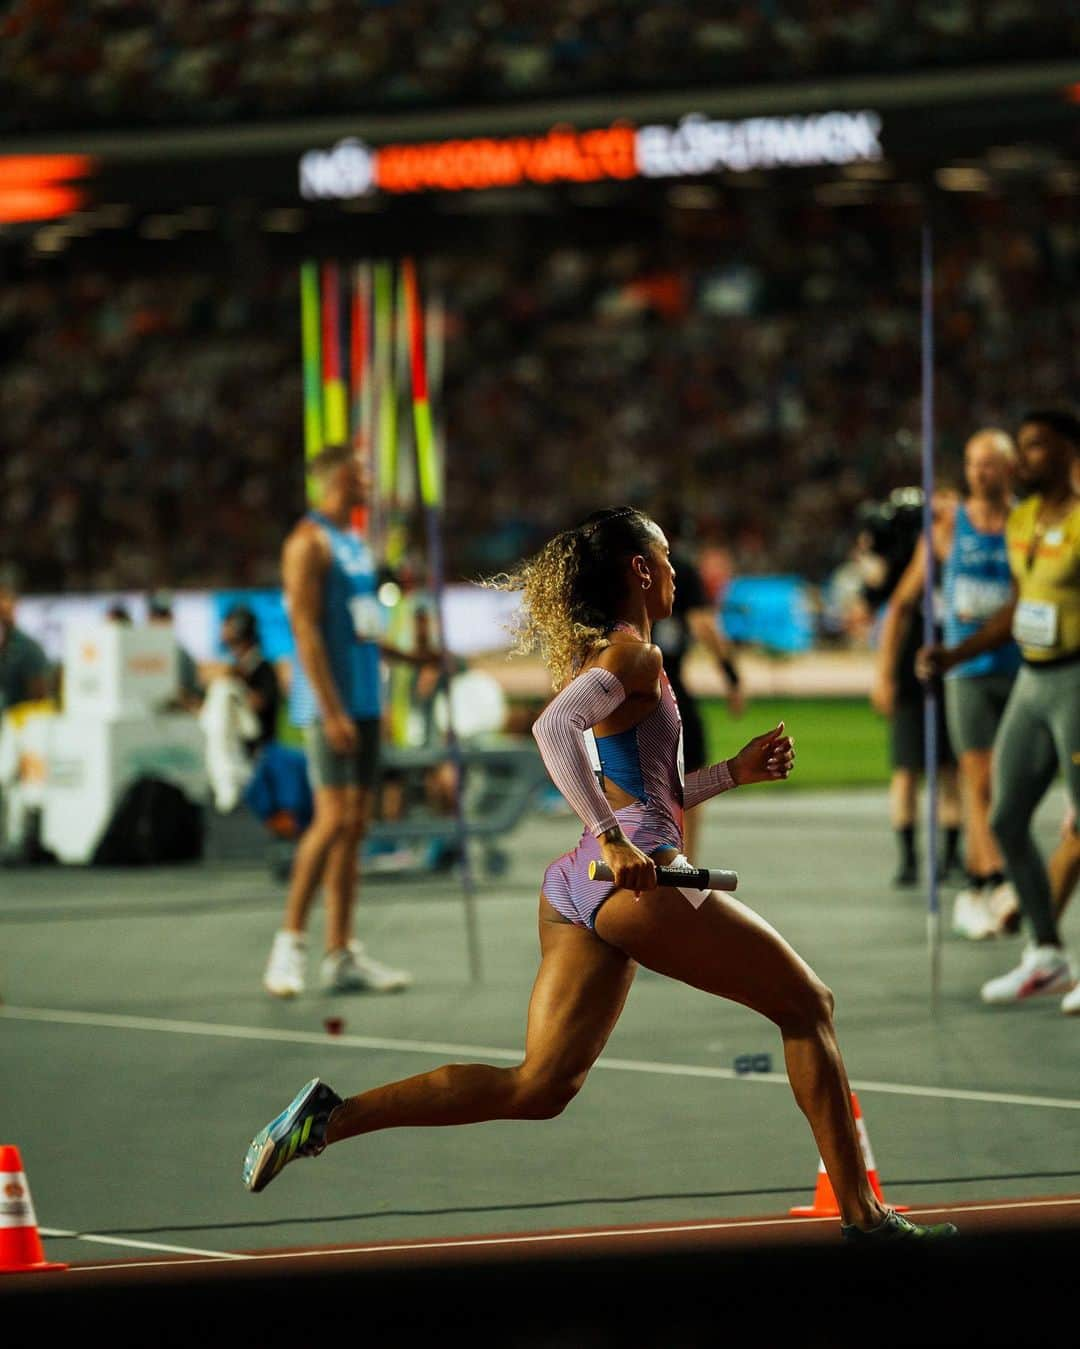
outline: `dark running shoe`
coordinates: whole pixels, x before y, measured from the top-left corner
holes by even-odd
[[[294,1157],[317,1157],[325,1148],[325,1133],[330,1114],[343,1101],[330,1087],[316,1078],[306,1085],[283,1112],[260,1131],[252,1140],[245,1155],[242,1173],[244,1184],[253,1193],[261,1191]]]
[[[954,1224],[947,1222],[928,1226],[914,1223],[893,1210],[889,1210],[885,1218],[878,1226],[868,1230],[862,1230],[854,1225],[841,1225],[841,1233],[844,1240],[857,1245],[872,1245],[883,1242],[900,1240],[907,1241],[932,1241],[957,1236],[958,1230]]]

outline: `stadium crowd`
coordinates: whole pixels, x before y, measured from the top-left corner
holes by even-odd
[[[295,277],[268,276],[264,291],[202,271],[128,275],[76,269],[62,275],[23,280],[0,297],[0,406],[6,419],[8,442],[3,468],[9,561],[18,565],[24,590],[139,589],[168,577],[178,584],[278,585],[278,551],[292,503],[302,500],[297,442],[281,429],[297,425],[301,393],[295,334]]]
[[[558,7],[531,0],[489,0],[474,6],[459,0],[387,0],[361,5],[350,0],[118,0],[13,0],[0,19],[0,127],[9,132],[85,127],[168,125],[265,119],[375,109],[419,107],[709,84],[748,84],[813,77],[827,69],[833,76],[1059,57],[1080,44],[1080,11],[1074,3],[1047,5],[1034,0],[775,0],[722,6],[670,0],[579,0]]]
[[[451,575],[464,578],[500,568],[599,500],[679,501],[694,517],[700,539],[725,541],[738,573],[792,572],[821,585],[849,558],[859,504],[919,480],[919,213],[904,201],[840,210],[743,192],[715,209],[675,211],[653,241],[601,247],[554,242],[544,250],[506,230],[501,244],[427,263],[447,307],[446,378],[438,403],[448,442],[448,550]],[[79,266],[73,261],[17,274],[0,297],[0,405],[9,447],[1,467],[7,561],[20,564],[23,590],[278,584],[280,542],[302,505],[299,313],[296,268],[281,262],[221,276],[188,264],[146,273]],[[1058,402],[1080,376],[1080,241],[1069,226],[1071,197],[1003,202],[991,195],[954,194],[941,203],[937,239],[937,423],[942,471],[959,470],[959,450],[974,426],[1011,423],[1026,405]]]

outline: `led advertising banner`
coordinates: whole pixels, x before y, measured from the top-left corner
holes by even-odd
[[[89,156],[73,154],[0,155],[0,225],[60,218],[82,207],[89,199],[82,182],[97,170],[94,162]]]
[[[634,126],[623,121],[588,131],[561,124],[541,135],[466,138],[372,147],[357,138],[344,139],[328,150],[310,149],[299,159],[299,195],[310,201],[355,199],[372,193],[479,190],[520,185],[665,178],[770,169],[851,164],[882,159],[882,119],[876,111],[835,111],[802,116],[758,117],[732,121],[715,120],[698,113],[686,116],[675,125]]]
[[[260,642],[268,659],[291,658],[295,649],[280,588],[250,589],[246,588],[223,591],[181,590],[172,595],[173,629],[179,642],[199,662],[222,660],[227,655],[219,640],[224,614],[234,605],[242,604],[255,614]],[[51,661],[62,661],[68,629],[102,624],[112,606],[122,604],[135,626],[147,623],[147,597],[145,592],[109,592],[90,594],[21,595],[18,605],[19,627],[40,643]],[[494,591],[464,582],[447,585],[445,616],[447,647],[456,655],[469,656],[507,650],[511,643],[510,631],[520,600],[518,594]]]
[[[193,132],[52,137],[65,153],[44,153],[39,145],[0,156],[0,227],[52,220],[105,203],[125,203],[137,209],[163,210],[221,203],[241,195],[265,207],[329,207],[351,202],[378,209],[427,196],[519,187],[665,183],[684,179],[825,170],[887,162],[895,174],[929,178],[935,167],[1015,141],[1056,147],[1066,158],[1075,159],[1080,143],[1080,86],[1073,83],[1023,92],[889,101],[877,106],[723,118],[704,111],[612,120],[586,127],[537,111],[535,120],[515,114],[524,131],[501,132],[499,110],[490,111],[489,129],[436,139],[423,128],[440,125],[434,113],[411,138],[394,139],[372,123],[337,121],[333,133],[321,133],[293,123],[257,135]]]

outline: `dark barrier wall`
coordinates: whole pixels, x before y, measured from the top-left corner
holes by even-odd
[[[1073,1342],[1075,1334],[1075,1269],[1080,1250],[1080,1228],[957,1238],[944,1247],[852,1250],[840,1245],[671,1248],[652,1255],[552,1258],[512,1262],[474,1256],[466,1262],[426,1257],[411,1266],[357,1267],[348,1256],[313,1258],[300,1264],[204,1265],[161,1271],[19,1276],[0,1281],[0,1304],[10,1343],[40,1344],[81,1343],[99,1332],[107,1345],[173,1346],[384,1346],[437,1349],[450,1345],[510,1349],[688,1349],[746,1346],[839,1349],[844,1346],[1038,1346]]]

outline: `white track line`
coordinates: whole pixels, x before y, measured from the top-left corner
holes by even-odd
[[[835,1217],[810,1218],[774,1217],[761,1219],[720,1220],[706,1223],[603,1229],[588,1229],[566,1233],[540,1233],[385,1244],[287,1252],[271,1252],[225,1257],[260,1262],[322,1258],[351,1255],[378,1254],[488,1247],[510,1247],[646,1236],[679,1235],[716,1231],[730,1231],[767,1227],[790,1228],[794,1225],[839,1222]],[[1080,1198],[1069,1197],[1060,1199],[1022,1200],[952,1207],[912,1207],[909,1211],[914,1215],[952,1214],[961,1218],[968,1213],[1031,1210],[1051,1207],[1080,1206]],[[138,1262],[138,1268],[171,1267],[184,1262],[168,1261]],[[80,1272],[117,1269],[119,1265],[112,1264],[77,1267]]]
[[[182,1246],[129,1239],[63,1229],[41,1227],[39,1231],[42,1236],[54,1238],[70,1238],[93,1243],[176,1253],[222,1260],[244,1260],[252,1258],[246,1255],[217,1251],[210,1251]],[[155,1262],[159,1263],[174,1264],[182,1262]]]
[[[317,1045],[325,1051],[342,1048],[436,1055],[458,1061],[463,1058],[521,1062],[522,1050],[478,1045],[319,1033],[111,1014],[0,1005],[0,1019],[220,1038]],[[1051,1109],[1080,1110],[1080,1099],[1064,1098],[862,1080],[850,1084],[858,1092]],[[733,1069],[602,1056],[595,1065],[596,1069],[652,1074],[661,1076],[723,1080],[737,1079],[752,1083],[789,1086],[785,1073],[736,1074]]]

